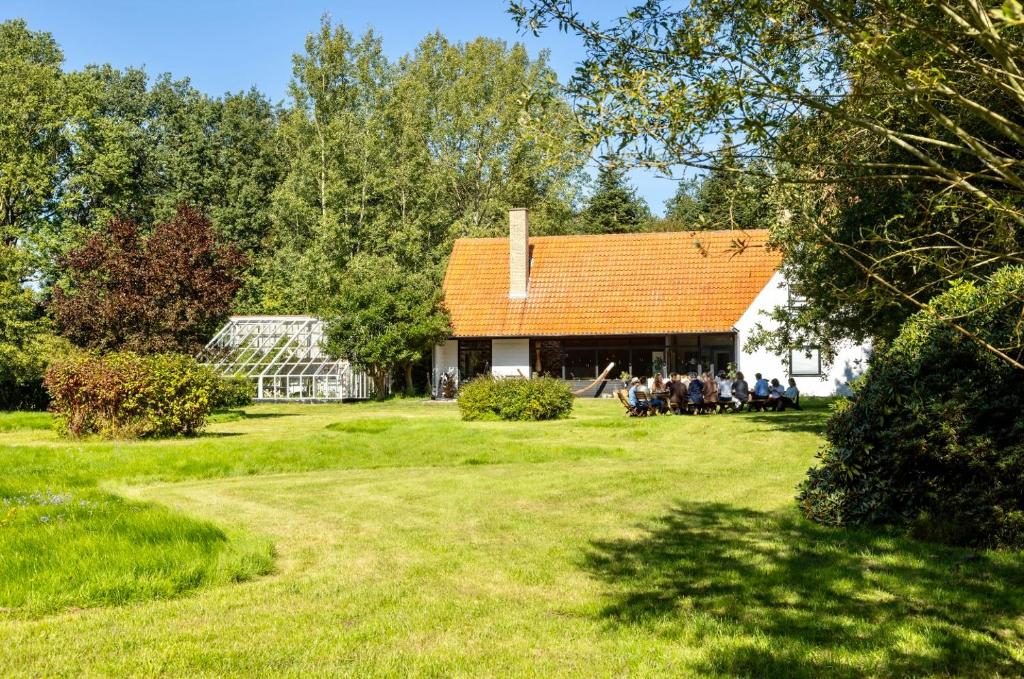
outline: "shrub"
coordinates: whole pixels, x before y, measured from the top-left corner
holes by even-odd
[[[62,433],[73,436],[96,434],[108,438],[154,437],[195,434],[203,428],[217,390],[217,379],[214,373],[188,356],[176,354],[158,354],[146,356],[126,352],[101,355],[82,353],[52,363],[46,374],[45,383],[51,398],[51,409],[60,417]]]
[[[853,399],[837,404],[826,431],[827,444],[819,454],[820,464],[810,470],[797,497],[803,512],[814,521],[836,525],[891,524],[909,528],[919,536],[957,544],[987,547],[1024,546],[1024,392],[1019,371],[924,311],[909,320],[891,346],[876,352],[868,372],[854,387]],[[1024,309],[1024,267],[1008,267],[997,273],[986,287],[960,282],[932,301],[940,314],[953,316],[994,346],[1012,347],[1017,361],[1022,355],[1019,323]]]
[[[224,375],[216,374],[215,391],[211,405],[214,410],[245,407],[252,404],[256,394],[256,386],[250,378],[242,375]]]
[[[463,420],[497,419],[523,421],[559,419],[568,416],[573,407],[574,397],[567,384],[555,378],[543,377],[529,379],[518,377],[502,377],[483,376],[468,382],[461,387],[458,394],[458,403]]]

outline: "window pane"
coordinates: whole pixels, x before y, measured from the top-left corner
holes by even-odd
[[[569,379],[592,379],[597,376],[596,363],[596,351],[592,349],[567,349],[565,354],[566,377]]]
[[[459,363],[460,379],[465,380],[481,375],[489,373],[491,369],[491,340],[459,340]]]
[[[562,343],[558,340],[534,340],[532,343],[533,347],[532,352],[534,359],[533,371],[541,375],[545,375],[562,378]]]
[[[820,361],[820,350],[816,347],[805,347],[791,350],[791,362],[790,371],[791,375],[816,376],[821,374]]]

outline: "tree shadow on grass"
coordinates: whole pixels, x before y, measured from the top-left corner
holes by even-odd
[[[736,414],[739,416],[759,424],[765,425],[772,429],[788,432],[803,432],[821,435],[825,432],[827,421],[831,411],[818,408],[819,409],[797,411],[791,409],[781,412],[748,412]]]
[[[648,627],[658,634],[700,636],[697,642],[706,652],[696,671],[737,676],[831,676],[948,674],[973,676],[1022,675],[1024,668],[1013,654],[1024,642],[1024,557],[1012,554],[972,554],[968,552],[877,533],[822,528],[793,515],[766,514],[719,505],[682,504],[647,527],[641,538],[593,542],[583,561],[585,568],[610,585],[610,601],[600,614],[611,624]]]

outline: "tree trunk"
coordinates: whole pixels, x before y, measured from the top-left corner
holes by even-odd
[[[413,368],[412,363],[405,363],[404,366],[405,388],[405,394],[410,396],[414,393],[413,376]]]
[[[376,400],[383,400],[387,395],[386,391],[387,383],[388,371],[380,367],[376,367],[370,371],[374,387],[374,391],[373,398]]]

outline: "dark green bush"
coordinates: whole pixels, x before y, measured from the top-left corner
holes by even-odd
[[[566,382],[548,377],[533,378],[509,377],[499,378],[485,376],[474,379],[460,387],[457,398],[463,420],[497,419],[523,421],[559,419],[568,416],[574,406],[574,397]]]
[[[51,409],[59,415],[63,433],[72,436],[96,434],[108,438],[156,437],[195,434],[203,428],[218,387],[216,374],[190,357],[177,354],[158,354],[147,356],[124,352],[104,355],[81,353],[53,362],[46,373],[45,382],[51,398]]]
[[[832,525],[892,524],[910,529],[918,536],[950,543],[986,547],[1024,547],[1024,390],[1021,371],[924,311],[911,318],[891,346],[875,352],[868,373],[856,384],[854,398],[838,404],[827,426],[827,444],[819,454],[820,464],[810,470],[797,496],[804,513],[813,520]],[[1011,347],[1015,361],[1023,357],[1020,320],[1024,314],[1024,267],[1006,267],[986,286],[958,283],[932,301],[938,313],[952,317],[996,347]]]
[[[256,394],[256,387],[252,379],[242,375],[218,375],[215,382],[216,388],[211,406],[215,410],[244,407],[252,404]]]

